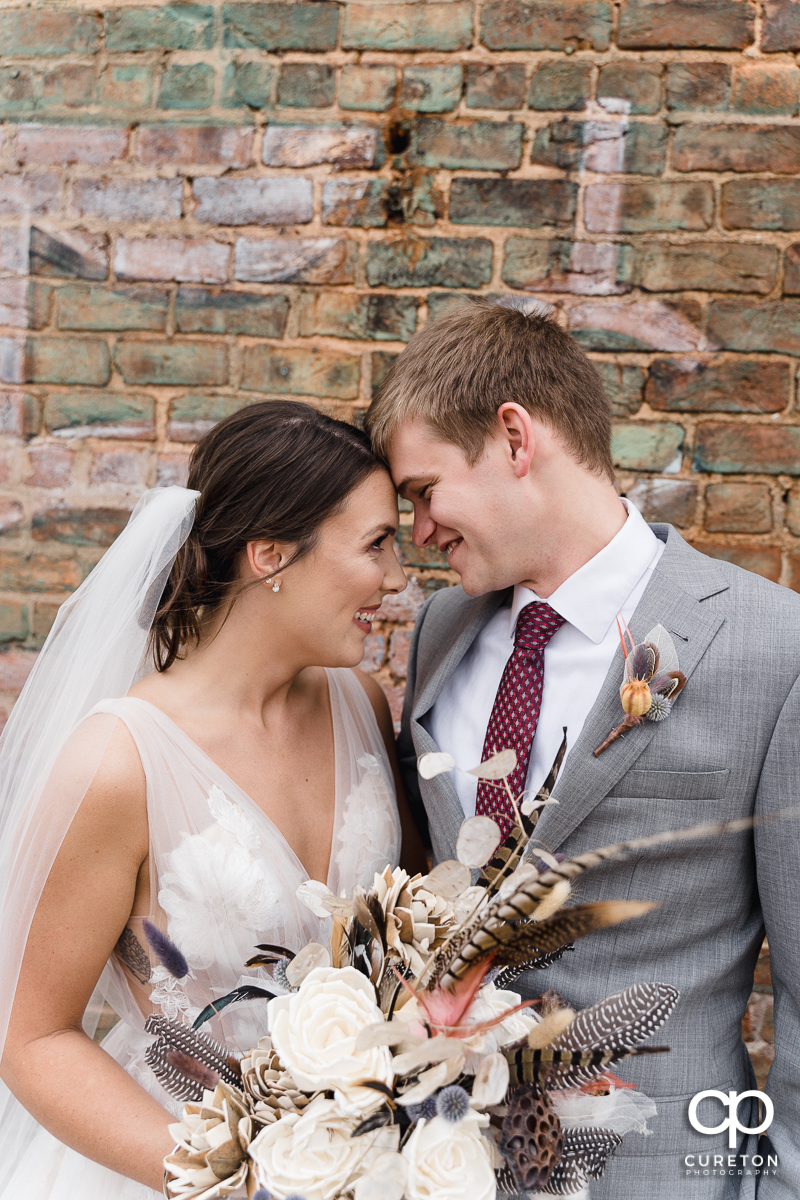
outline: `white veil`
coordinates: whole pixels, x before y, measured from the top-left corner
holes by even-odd
[[[147,650],[152,622],[175,557],[191,531],[198,492],[176,487],[150,490],[140,499],[125,530],[74,594],[59,609],[56,620],[0,740],[0,1046],[4,1043],[28,932],[45,883],[66,834],[102,758],[106,746],[93,744],[92,753],[58,763],[66,744],[85,717],[101,700],[125,696],[131,685],[154,666]],[[9,1095],[0,1084],[0,1120]]]

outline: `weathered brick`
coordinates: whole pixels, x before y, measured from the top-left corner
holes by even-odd
[[[33,487],[66,489],[70,485],[75,461],[75,454],[73,450],[63,446],[45,444],[29,447],[28,456],[31,470],[25,480],[26,486]]]
[[[197,204],[194,215],[198,221],[219,225],[287,225],[308,223],[313,217],[313,187],[311,179],[286,177],[274,178],[222,178],[202,177],[194,180],[193,191]]]
[[[184,443],[195,443],[220,421],[245,406],[247,402],[238,397],[226,395],[188,394],[170,401],[167,435],[169,440]]]
[[[577,305],[569,310],[570,329],[576,339],[587,349],[608,351],[613,350],[643,351],[657,349],[674,351],[697,350],[703,336],[691,314],[687,316],[684,305],[672,305],[653,300],[647,301],[601,303],[594,300]],[[699,308],[693,315],[699,317]]]
[[[462,68],[460,64],[420,66],[407,67],[403,72],[400,100],[401,108],[419,112],[438,112],[451,111],[457,107],[461,96],[462,86]]]
[[[681,426],[671,423],[649,423],[619,422],[614,424],[612,435],[612,458],[615,466],[621,469],[666,472],[676,472],[680,469],[684,432]]]
[[[32,329],[44,329],[50,322],[50,317],[52,306],[53,288],[37,281],[31,281],[28,286],[27,293],[28,327]]]
[[[26,381],[25,358],[25,339],[18,336],[0,337],[0,381],[11,383],[21,383]]]
[[[566,292],[587,295],[619,294],[630,290],[632,271],[632,251],[630,246],[615,244],[578,243],[564,241],[550,241],[510,237],[506,243],[502,278],[509,286],[525,290]]]
[[[408,580],[408,585],[402,593],[387,595],[382,602],[380,611],[381,619],[396,621],[414,621],[427,597],[417,578],[412,576]]]
[[[153,92],[153,67],[148,65],[123,65],[111,63],[102,71],[99,84],[99,100],[103,107],[114,109],[125,109],[149,107]]]
[[[359,665],[359,669],[371,674],[379,670],[384,661],[386,645],[385,637],[381,634],[368,634],[364,642],[364,657]]]
[[[161,289],[141,287],[115,287],[108,289],[93,285],[70,284],[59,289],[57,323],[58,329],[73,330],[124,330],[128,329],[162,331],[166,328],[169,297],[167,292]]]
[[[212,103],[214,87],[214,69],[206,63],[182,64],[173,63],[167,68],[162,76],[159,90],[158,107],[165,109],[200,109],[208,107]]]
[[[530,180],[479,178],[458,178],[452,181],[450,196],[450,218],[453,223],[480,225],[503,225],[539,228],[550,225],[561,227],[570,225],[574,220],[577,198],[577,184],[570,181],[547,179]]]
[[[325,162],[333,163],[338,170],[374,166],[378,147],[378,131],[375,127],[337,124],[287,125],[269,124],[264,135],[262,158],[265,165],[279,167],[302,167]]]
[[[704,423],[697,426],[693,470],[734,475],[746,473],[800,475],[800,427],[784,425],[741,425]]]
[[[776,64],[750,63],[736,68],[734,79],[732,109],[754,115],[796,115],[800,98],[800,72],[797,67]]]
[[[664,126],[635,122],[628,124],[612,121],[574,122],[563,119],[537,131],[531,155],[531,162],[566,169],[584,168],[601,173],[661,174],[664,166],[668,131]]]
[[[488,64],[474,63],[466,66],[466,104],[467,108],[514,109],[520,108],[525,102],[525,67],[523,63]]]
[[[25,350],[25,378],[31,382],[104,386],[110,378],[110,360],[107,346],[104,341],[43,337],[27,339]]]
[[[789,402],[791,382],[789,367],[787,363],[739,359],[715,361],[704,358],[683,357],[672,359],[657,359],[650,365],[645,394],[646,401],[652,409],[667,411],[758,413],[783,411]]]
[[[389,667],[393,675],[402,679],[406,679],[411,641],[413,635],[411,630],[397,629],[392,632],[390,640],[390,648]]]
[[[371,363],[371,394],[373,398],[376,395],[381,385],[385,379],[394,361],[398,356],[397,352],[385,351],[375,351],[370,355]]]
[[[29,269],[31,273],[64,278],[74,278],[102,280],[108,277],[108,266],[107,237],[103,234],[86,233],[79,230],[63,230],[49,232],[31,225],[29,244]]]
[[[374,294],[363,296],[353,294],[315,292],[301,294],[299,308],[299,336],[325,336],[384,341],[408,341],[416,329],[418,301],[414,298],[387,294]]]
[[[245,282],[353,283],[357,246],[343,239],[325,237],[321,238],[238,239],[236,243],[234,277]]]
[[[796,484],[790,490],[786,499],[786,511],[785,520],[786,526],[792,535],[796,537],[800,537],[800,485]],[[796,585],[793,585],[797,591]]]
[[[382,5],[348,3],[346,10],[341,46],[347,49],[361,49],[421,51],[428,50],[451,51],[468,49],[472,42],[472,5],[455,0],[445,3],[406,4]]]
[[[484,121],[464,122],[451,124],[435,118],[422,118],[414,123],[407,159],[410,165],[436,168],[488,170],[509,170],[521,165],[523,126],[517,122],[503,123]]]
[[[39,419],[39,408],[37,398],[31,394],[18,391],[0,391],[0,434],[9,434],[21,437],[28,437],[34,435],[38,432]]]
[[[105,391],[101,394],[83,393],[61,393],[48,395],[45,404],[44,417],[47,428],[54,436],[72,439],[90,438],[152,440],[155,436],[154,400],[146,395]]]
[[[34,606],[33,633],[37,645],[41,646],[50,630],[57,614],[59,605],[37,600]]]
[[[240,63],[230,63],[225,67],[220,105],[226,108],[235,108],[245,106],[255,110],[259,110],[269,104],[276,71],[270,64],[255,62],[244,62]]]
[[[641,249],[637,269],[637,280],[644,289],[652,292],[696,289],[716,291],[769,293],[775,285],[778,263],[778,250],[773,246],[749,243],[739,244],[728,242],[694,242],[678,245],[656,243]]]
[[[252,128],[229,126],[172,126],[147,126],[139,129],[137,139],[137,156],[142,163],[159,165],[163,163],[176,164],[185,167],[192,164],[242,168],[249,165],[253,136]]]
[[[130,513],[128,509],[100,508],[78,509],[60,506],[47,508],[34,513],[31,530],[33,539],[37,541],[54,541],[79,546],[93,546],[108,547],[122,531],[130,518]]]
[[[527,104],[533,109],[547,111],[572,111],[584,109],[591,92],[591,80],[592,68],[590,63],[555,60],[541,63],[534,68]]]
[[[434,545],[427,545],[423,547],[415,546],[412,539],[412,526],[402,525],[398,531],[395,546],[401,564],[421,568],[435,568],[448,569],[447,557]]]
[[[29,315],[29,285],[27,280],[19,278],[0,279],[0,325],[26,329],[32,324]]]
[[[326,350],[258,345],[246,347],[243,358],[241,387],[246,390],[278,394],[311,395],[347,400],[357,399],[360,371],[360,358]]]
[[[339,87],[339,104],[342,109],[368,111],[385,111],[393,103],[397,82],[397,71],[393,65],[373,65],[347,64],[342,69]]]
[[[24,523],[24,511],[21,504],[12,497],[2,496],[0,500],[0,536],[4,536],[18,534]]]
[[[137,279],[212,282],[226,282],[229,276],[230,246],[208,239],[157,238],[118,238],[116,245],[114,269],[118,279]]]
[[[11,226],[0,226],[0,272],[16,275],[24,275],[28,273],[29,267],[29,241],[36,227],[31,227],[30,232],[23,223]]]
[[[80,163],[104,164],[124,158],[127,152],[128,134],[126,129],[108,127],[27,125],[18,127],[15,142],[15,156],[20,163],[55,164]]]
[[[265,295],[235,291],[212,292],[203,288],[180,287],[177,292],[175,311],[176,330],[186,333],[232,333],[259,337],[280,338],[284,334],[289,308],[289,299],[283,295]]]
[[[711,557],[731,563],[744,569],[761,575],[774,582],[778,582],[781,572],[781,551],[777,548],[762,546],[730,546],[707,542],[696,542],[694,547]]]
[[[674,48],[743,49],[754,40],[755,7],[747,0],[623,0],[620,11],[618,43],[621,48],[634,49]]]
[[[772,527],[772,508],[770,488],[766,485],[751,483],[727,483],[723,484],[710,484],[705,490],[705,508],[704,527],[711,532],[752,533],[768,533]]]
[[[5,12],[0,12],[0,43],[6,56],[47,56],[71,54],[91,54],[97,50],[101,26],[98,16],[92,13],[52,8],[7,8]]]
[[[633,416],[641,406],[645,379],[645,372],[640,366],[597,360],[593,364],[601,379],[604,389],[612,407],[612,412],[615,417]]]
[[[577,48],[608,49],[611,30],[611,6],[603,0],[564,0],[556,5],[549,0],[495,0],[482,6],[480,20],[481,40],[490,50],[562,50],[568,45]]]
[[[59,204],[59,178],[54,172],[24,176],[7,174],[0,175],[0,215],[20,215],[49,214],[57,212]]]
[[[288,63],[281,67],[277,94],[279,106],[307,108],[329,107],[334,101],[336,81],[334,68],[326,64],[306,63]]]
[[[667,182],[597,183],[587,187],[585,195],[585,223],[590,232],[633,233],[682,229],[701,232],[711,227],[713,218],[713,186],[705,181],[687,182]]]
[[[691,124],[676,129],[673,153],[673,166],[680,171],[738,171],[745,172],[768,171],[778,174],[800,174],[800,126],[735,125],[729,124],[712,126]]]
[[[396,242],[369,242],[366,272],[369,286],[408,287],[434,286],[475,288],[488,283],[491,277],[492,243],[485,239],[434,238],[427,240],[407,238]]]
[[[10,117],[29,116],[36,110],[38,82],[36,75],[29,67],[21,66],[0,67],[0,117]]]
[[[72,185],[72,204],[77,215],[102,219],[109,221],[143,221],[177,219],[181,216],[182,188],[180,180],[174,179],[78,179]]]
[[[630,103],[629,113],[652,114],[659,110],[661,103],[661,80],[663,69],[660,64],[622,61],[608,64],[601,68],[597,88],[598,99],[610,97],[626,100]]]
[[[231,3],[224,6],[224,44],[228,47],[258,48],[272,51],[289,50],[324,51],[336,48],[340,5],[326,2],[284,2],[280,3]]]
[[[197,50],[210,49],[213,44],[213,6],[188,3],[175,3],[158,7],[110,9],[105,16],[106,45],[109,51],[176,50]]]
[[[187,487],[190,457],[188,453],[165,452],[158,455],[157,460],[157,477],[156,486],[178,486]]]
[[[141,384],[202,386],[228,383],[228,350],[224,344],[204,342],[179,343],[161,342],[140,342],[131,340],[118,343],[114,351],[115,363],[126,383]]]
[[[730,229],[800,230],[800,193],[796,179],[741,179],[724,182],[721,191],[721,217],[723,225]]]
[[[714,111],[723,111],[728,108],[731,91],[731,66],[726,63],[700,62],[668,63],[667,72],[667,108],[678,111],[700,109]]]
[[[765,0],[763,17],[762,50],[770,52],[800,49],[800,10],[795,0]]]
[[[0,605],[0,642],[6,643],[16,641],[24,641],[29,635],[29,624],[28,607],[23,601],[2,601]]]
[[[785,258],[783,293],[790,295],[800,295],[800,244],[796,243],[786,247]]]
[[[26,554],[13,551],[2,551],[0,555],[0,587],[4,590],[62,593],[74,591],[82,582],[84,573],[74,554],[59,558],[41,554]]]
[[[138,449],[95,449],[92,454],[90,474],[90,484],[94,486],[135,489],[140,490],[146,486],[150,457],[149,453]]]
[[[393,186],[385,179],[326,179],[323,185],[322,200],[322,219],[325,224],[373,228],[386,226],[390,190]]]
[[[668,523],[682,528],[693,524],[698,489],[696,485],[685,481],[644,478],[637,480],[634,486],[628,489],[627,498],[633,502],[648,522],[655,523]]]
[[[0,689],[6,694],[15,695],[21,691],[36,661],[37,655],[34,650],[29,649],[8,647],[0,653]]]
[[[70,63],[59,63],[42,74],[41,91],[42,101],[45,107],[85,107],[94,101],[97,80],[93,66]]]
[[[709,308],[708,336],[710,342],[724,349],[773,352],[800,355],[800,300],[792,299],[762,302],[733,299],[714,299]]]

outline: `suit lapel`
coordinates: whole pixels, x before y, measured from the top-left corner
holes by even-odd
[[[624,660],[620,646],[605,679],[599,695],[574,746],[569,753],[552,797],[560,803],[546,806],[537,825],[536,837],[555,851],[580,824],[639,757],[654,737],[670,738],[670,722],[643,722],[612,744],[599,758],[594,758],[594,750],[623,718],[619,695]],[[691,675],[725,619],[699,601],[727,587],[724,578],[709,560],[697,562],[700,557],[674,531],[670,529],[668,544],[630,623],[636,641],[641,639],[659,622],[674,636],[681,669],[691,684]]]

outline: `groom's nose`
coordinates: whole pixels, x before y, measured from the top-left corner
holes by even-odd
[[[414,509],[414,521],[412,535],[413,542],[418,548],[423,546],[435,535],[436,524],[431,518],[426,506],[415,504]]]

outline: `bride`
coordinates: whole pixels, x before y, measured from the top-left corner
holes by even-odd
[[[409,871],[425,870],[423,851],[398,785],[390,713],[378,684],[354,670],[381,599],[406,585],[392,546],[398,521],[394,487],[363,434],[300,403],[269,401],[244,409],[213,428],[193,452],[188,487],[147,492],[128,526],[79,590],[65,604],[0,742],[0,923],[2,1076],[0,1196],[24,1200],[151,1200],[162,1192],[162,1158],[173,1146],[167,1128],[178,1110],[146,1064],[145,1018],[154,1012],[190,1023],[208,1001],[237,987],[258,941],[294,947],[329,938],[329,930],[295,895],[308,878],[325,882],[336,894],[370,882],[374,871],[400,859]],[[233,1007],[205,1028],[237,1055],[254,1043],[265,1012],[260,1002]],[[145,918],[167,933],[189,960],[188,983],[178,986],[148,949]],[[121,1019],[99,1048],[84,1015],[106,998]]]

